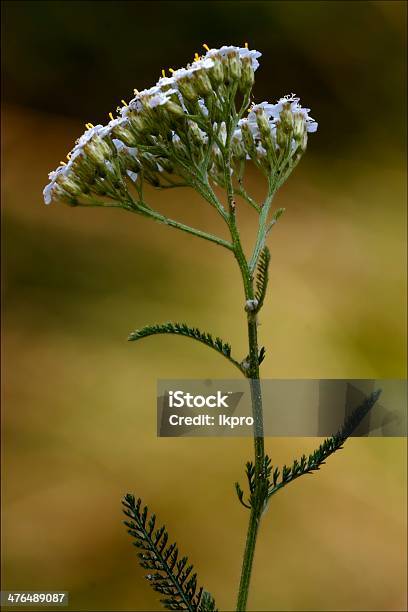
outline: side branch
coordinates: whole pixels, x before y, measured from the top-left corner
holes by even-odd
[[[362,404],[358,406],[346,420],[340,430],[334,435],[328,438],[312,453],[307,458],[304,454],[299,460],[295,460],[290,468],[284,464],[282,471],[278,468],[273,469],[269,457],[265,456],[264,473],[267,486],[264,490],[264,507],[266,507],[270,497],[288,484],[304,474],[309,474],[320,469],[330,455],[343,448],[344,443],[352,434],[376,403],[381,393],[381,390],[377,390],[370,395]],[[244,495],[242,490],[237,482],[235,485],[239,501],[246,507],[253,507],[253,497],[254,489],[253,485],[254,469],[252,462],[248,462],[246,467],[246,471],[249,484],[250,495],[247,501],[244,500]]]
[[[230,242],[219,237],[201,230],[194,228],[183,223],[169,218],[162,214],[149,208],[143,204],[133,201],[131,205],[125,206],[126,210],[142,215],[164,224],[165,225],[172,227],[201,238],[219,245],[229,250],[233,250],[233,246]]]
[[[157,324],[144,327],[131,333],[128,338],[129,341],[135,341],[148,336],[159,334],[171,334],[183,336],[196,340],[215,350],[226,358],[243,373],[244,373],[240,363],[231,356],[231,346],[218,337],[214,338],[210,333],[201,331],[197,328],[193,328],[184,323],[176,323],[168,322],[163,324]]]

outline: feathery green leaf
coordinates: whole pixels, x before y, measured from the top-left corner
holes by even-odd
[[[163,525],[155,530],[156,518],[153,513],[148,520],[148,509],[146,505],[142,510],[142,503],[140,498],[136,501],[133,495],[127,494],[123,500],[124,512],[131,520],[123,522],[128,528],[128,532],[135,540],[134,545],[143,552],[138,553],[140,565],[151,572],[145,576],[155,591],[165,596],[161,601],[165,608],[171,610],[185,610],[189,612],[216,612],[215,602],[211,595],[202,588],[197,588],[197,574],[192,572],[193,566],[188,564],[188,557],[179,558],[179,551],[176,543],[168,545],[168,534]]]
[[[257,301],[257,306],[256,311],[260,310],[263,304],[265,299],[268,282],[268,271],[270,259],[270,251],[266,245],[261,252],[259,258],[257,269],[257,275],[256,286],[257,288],[255,297]]]
[[[244,497],[244,493],[238,483],[235,485],[240,502],[246,507],[253,507],[255,498],[263,500],[264,508],[272,495],[300,476],[319,470],[329,456],[342,448],[344,443],[358,426],[375,404],[381,394],[381,390],[376,390],[359,406],[352,413],[345,421],[340,430],[333,436],[327,439],[312,453],[307,458],[305,454],[299,459],[295,459],[291,467],[284,465],[281,470],[277,467],[273,468],[270,459],[266,454],[261,472],[256,479],[255,466],[251,461],[246,463],[246,472],[249,488],[249,497],[246,504]],[[256,482],[261,489],[256,491]]]
[[[201,331],[197,328],[193,328],[184,323],[180,323],[166,322],[167,323],[150,325],[144,327],[131,333],[128,338],[129,341],[135,341],[152,335],[161,334],[170,334],[184,336],[198,341],[206,345],[220,353],[238,368],[242,372],[241,364],[231,356],[231,348],[230,344],[225,342],[219,337],[213,337],[210,333]]]
[[[273,478],[268,491],[268,499],[284,486],[301,476],[319,470],[327,458],[338,450],[342,449],[344,443],[358,426],[375,404],[381,394],[381,390],[377,390],[370,395],[362,404],[355,409],[351,415],[347,418],[339,431],[331,437],[326,439],[316,450],[307,457],[304,455],[299,459],[295,459],[291,467],[283,466],[281,478],[279,482],[279,471],[277,468],[273,473]]]

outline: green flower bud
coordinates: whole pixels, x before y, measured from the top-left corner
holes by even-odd
[[[284,129],[281,121],[277,121],[279,122],[276,122],[276,139],[278,146],[283,150],[286,146],[288,141],[288,136]]]
[[[191,78],[184,77],[179,79],[177,85],[178,83],[178,88],[183,97],[192,102],[197,100],[199,96],[194,86]]]
[[[184,116],[184,112],[180,105],[178,99],[176,103],[175,101],[169,100],[166,105],[166,110],[172,115],[176,118],[179,118]]]
[[[228,60],[229,75],[232,80],[239,80],[241,76],[241,62],[238,53],[232,52],[227,54]]]
[[[113,127],[111,132],[114,137],[121,140],[123,142],[129,147],[133,147],[137,144],[137,140],[135,136],[131,130],[123,125],[118,125]]]
[[[233,137],[231,141],[231,148],[233,157],[237,160],[245,160],[246,156],[246,151],[244,145],[244,144],[241,138],[234,136]]]
[[[146,119],[143,113],[137,112],[132,110],[127,114],[131,128],[137,133],[142,134],[148,130],[148,126],[146,122]]]
[[[214,64],[209,71],[209,75],[211,82],[214,87],[218,87],[224,80],[224,70],[221,56],[217,55],[212,57]]]
[[[72,168],[72,172],[78,182],[82,184],[85,184],[92,180],[95,174],[95,165],[91,158],[83,154],[79,154],[71,159]]]
[[[206,71],[204,70],[198,70],[194,72],[193,79],[195,87],[200,96],[205,96],[209,95],[212,91],[212,87],[210,79]]]
[[[298,142],[301,142],[306,132],[306,123],[304,117],[301,113],[295,113],[294,115],[293,134],[294,139]]]
[[[292,131],[293,130],[294,122],[293,114],[289,107],[285,108],[280,112],[280,120],[282,125],[282,129],[288,133]]]
[[[270,124],[265,112],[262,108],[258,108],[256,111],[256,119],[257,123],[261,136],[264,136],[270,133]]]
[[[300,145],[302,152],[305,152],[307,148],[308,136],[307,131],[305,130],[302,137]]]
[[[189,137],[194,146],[199,146],[201,149],[204,143],[204,139],[203,137],[205,136],[197,125],[194,121],[188,121],[188,131]]]
[[[94,163],[103,165],[105,162],[105,157],[104,152],[97,144],[90,141],[84,147],[84,151]]]
[[[241,91],[248,91],[252,88],[255,79],[254,75],[254,71],[252,65],[252,61],[250,57],[244,57],[241,62],[242,64],[241,77],[239,86]]]
[[[253,136],[250,128],[247,122],[245,120],[241,125],[241,129],[243,140],[244,145],[247,152],[251,157],[256,157],[256,148]]]
[[[136,173],[140,171],[141,167],[139,160],[136,157],[128,148],[124,147],[120,149],[118,157],[120,166],[122,171],[130,170]]]
[[[78,196],[82,193],[84,189],[82,185],[75,180],[74,177],[61,175],[56,179],[56,182],[64,191],[73,196]]]
[[[261,143],[266,150],[267,151],[274,151],[274,145],[270,122],[263,108],[258,108],[256,111],[256,119],[260,134]]]
[[[175,171],[173,163],[168,159],[167,158],[160,157],[157,161],[159,165],[163,168],[163,170],[169,174],[173,174]]]

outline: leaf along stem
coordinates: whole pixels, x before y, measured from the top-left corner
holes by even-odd
[[[131,333],[128,338],[129,341],[135,341],[148,336],[159,334],[169,334],[178,335],[190,338],[206,345],[215,350],[226,358],[231,363],[240,370],[241,373],[244,373],[241,364],[231,356],[231,346],[217,337],[214,339],[210,333],[202,332],[199,329],[190,327],[184,323],[176,323],[168,322],[166,323],[146,326]]]

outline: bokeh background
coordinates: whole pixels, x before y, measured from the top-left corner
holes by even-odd
[[[3,589],[70,590],[70,610],[159,610],[158,600],[145,580],[121,521],[120,499],[128,490],[142,496],[195,564],[202,583],[215,594],[220,611],[233,609],[248,516],[232,490],[252,452],[250,439],[156,439],[155,396],[157,378],[234,378],[229,364],[207,348],[175,337],[156,337],[134,345],[125,341],[129,331],[150,322],[181,319],[230,340],[236,355],[246,355],[243,298],[236,266],[227,251],[122,211],[43,206],[41,193],[49,170],[55,168],[88,122],[106,122],[108,112],[159,77],[162,68],[183,66],[202,45],[248,44],[264,52],[254,92],[258,102],[295,91],[321,125],[300,165],[277,197],[277,205],[288,209],[269,239],[272,253],[270,294],[262,314],[261,339],[268,349],[262,375],[281,378],[397,378],[406,376],[405,59],[405,2],[247,2],[60,2],[3,2],[3,406]],[[318,475],[298,481],[274,499],[264,521],[256,554],[249,609],[262,611],[406,610],[405,442],[401,439],[353,439]],[[218,218],[193,192],[151,192],[150,203],[172,216],[220,233]],[[289,462],[294,455],[314,449],[317,439],[270,439],[266,445],[274,463]],[[247,245],[253,239],[256,217],[240,202],[239,219]],[[259,178],[249,172],[248,187],[256,197],[264,192]]]

